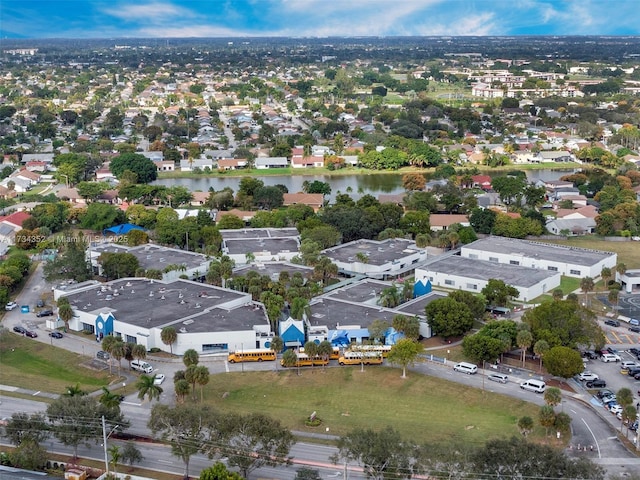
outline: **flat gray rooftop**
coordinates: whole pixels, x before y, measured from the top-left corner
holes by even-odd
[[[499,279],[512,286],[529,288],[547,279],[557,275],[559,273],[545,270],[524,267],[466,258],[453,255],[449,257],[437,260],[422,267],[424,270],[463,277],[486,281],[490,279]]]
[[[447,294],[440,292],[431,292],[431,293],[418,297],[395,308],[398,310],[409,315],[420,316],[425,316],[425,307],[432,302],[439,299],[446,298]]]
[[[231,315],[227,311],[224,323],[218,324],[214,320],[221,315],[216,307],[226,307],[231,302],[236,302],[244,297],[249,304],[250,295],[194,282],[179,280],[168,283],[143,279],[123,279],[105,284],[100,284],[83,291],[67,294],[69,300],[73,307],[81,311],[98,314],[112,312],[117,320],[145,328],[161,328],[165,326],[190,319],[194,319],[193,326],[201,331],[219,330],[232,331],[245,328],[246,320],[242,315]],[[261,308],[262,320],[255,323],[263,324],[266,318]]]
[[[228,229],[220,230],[220,234],[224,240],[232,239],[271,238],[294,237],[298,237],[299,233],[296,228],[284,228],[280,229],[272,228],[247,228],[243,229]]]
[[[152,269],[163,270],[169,265],[183,265],[188,269],[196,268],[207,262],[206,256],[201,254],[167,247],[150,244],[142,245],[130,248],[114,244],[99,244],[91,247],[94,252],[100,252],[131,253],[138,259],[140,266],[145,269]]]
[[[367,263],[373,265],[382,265],[405,257],[408,255],[415,253],[419,250],[412,241],[397,239],[383,241],[359,240],[324,250],[323,254],[333,260],[348,263],[358,262],[357,255],[361,253],[365,254],[368,259]]]
[[[371,304],[375,305],[382,291],[392,285],[368,280],[364,280],[362,281],[348,285],[332,291],[325,296],[326,297],[334,298],[347,301]]]
[[[254,271],[262,275],[267,275],[272,279],[277,280],[281,272],[288,272],[291,278],[296,272],[301,273],[304,279],[310,277],[313,273],[313,268],[286,262],[265,262],[258,264],[254,263],[234,269],[233,273],[233,277],[242,276],[246,276],[249,271]]]
[[[537,242],[495,236],[491,236],[463,246],[461,250],[477,250],[504,254],[517,255],[557,262],[586,266],[591,266],[615,254],[611,252]]]
[[[230,254],[244,254],[250,252],[269,252],[275,254],[279,252],[299,252],[299,245],[296,238],[248,238],[246,239],[225,239],[223,242],[227,252]]]
[[[358,325],[362,328],[367,328],[374,320],[379,319],[384,320],[391,324],[393,318],[398,312],[387,309],[351,302],[347,302],[325,297],[312,302],[310,306],[311,314],[309,320],[312,327],[326,325],[331,331],[347,325]]]

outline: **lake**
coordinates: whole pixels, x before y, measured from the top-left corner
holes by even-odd
[[[380,194],[396,194],[405,193],[402,184],[402,174],[393,173],[377,174],[335,175],[271,175],[262,177],[256,176],[263,181],[266,186],[273,186],[279,184],[285,185],[290,193],[302,192],[302,183],[306,181],[312,182],[316,180],[329,183],[332,190],[331,195],[326,197],[330,202],[334,201],[337,193],[347,193],[356,200],[365,194],[370,194],[376,197]],[[169,186],[181,185],[192,191],[208,191],[210,187],[217,191],[228,187],[237,193],[242,177],[226,177],[222,176],[208,177],[203,175],[202,177],[190,178],[168,178],[156,180],[153,184]],[[558,179],[562,176],[576,171],[572,169],[558,170],[543,169],[537,170],[525,171],[530,181],[542,180],[547,181]]]

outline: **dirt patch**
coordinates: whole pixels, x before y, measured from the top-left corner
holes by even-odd
[[[549,379],[544,381],[548,387],[553,387],[558,388],[561,390],[568,391],[566,392],[576,393],[575,391],[568,383],[560,381],[556,379]]]
[[[421,344],[426,348],[441,347],[445,347],[448,345],[455,344],[460,341],[461,341],[463,337],[451,337],[446,340],[441,337],[436,336],[426,339],[422,339]]]

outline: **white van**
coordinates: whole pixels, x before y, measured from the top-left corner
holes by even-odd
[[[544,393],[546,386],[545,382],[538,380],[531,379],[524,381],[520,384],[520,389],[531,391],[537,393]]]
[[[478,367],[474,364],[469,363],[465,362],[460,362],[455,365],[453,369],[458,372],[469,374],[473,374],[477,373]]]
[[[144,373],[149,374],[153,372],[153,367],[148,363],[142,360],[133,360],[131,363],[131,369],[137,371],[143,372]]]

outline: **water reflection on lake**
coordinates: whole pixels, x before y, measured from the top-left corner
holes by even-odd
[[[279,184],[285,185],[290,193],[302,192],[303,181],[312,182],[316,180],[329,183],[332,190],[331,195],[326,199],[333,201],[337,193],[347,193],[355,199],[359,198],[366,193],[377,197],[380,194],[396,194],[405,192],[402,186],[402,174],[389,173],[387,174],[373,174],[339,175],[334,176],[326,175],[273,175],[260,177],[266,186],[273,186]],[[218,191],[230,186],[234,193],[238,191],[240,181],[243,177],[226,177],[222,176],[208,177],[190,178],[158,179],[154,184],[169,186],[180,185],[184,186],[191,191],[207,191],[210,187]],[[543,169],[527,171],[527,176],[530,181],[542,180],[547,181],[556,180],[563,176],[574,172],[574,169],[558,170]]]

